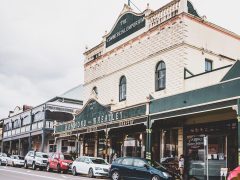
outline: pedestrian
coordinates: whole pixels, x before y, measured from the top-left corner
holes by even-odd
[[[179,162],[179,170],[181,178],[182,179],[183,179],[184,169],[184,156],[182,155],[180,155]]]

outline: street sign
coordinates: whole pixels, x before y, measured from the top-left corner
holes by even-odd
[[[221,168],[220,172],[220,176],[222,176],[226,177],[228,172],[228,168]]]

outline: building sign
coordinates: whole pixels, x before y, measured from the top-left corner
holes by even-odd
[[[203,149],[204,147],[204,136],[195,136],[191,137],[191,138],[187,140],[187,145],[189,149]]]
[[[137,16],[131,13],[126,13],[128,14],[123,15],[116,24],[115,27],[109,36],[106,37],[106,47],[108,47],[123,39],[128,36],[145,27],[145,15]]]
[[[75,117],[75,121],[73,121],[70,123],[60,125],[56,127],[56,133],[73,130],[75,129],[82,128],[87,128],[89,132],[96,130],[95,126],[100,126],[101,124],[110,123],[110,124],[116,122],[120,120],[141,116],[146,114],[146,105],[143,105],[119,111],[110,111],[110,106],[103,106],[96,101],[95,100],[91,100],[80,113]],[[119,127],[120,126],[130,125],[134,123],[131,121],[125,121],[121,123],[119,123]]]

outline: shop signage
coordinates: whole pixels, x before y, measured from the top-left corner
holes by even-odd
[[[145,115],[146,111],[146,105],[143,105],[119,111],[110,111],[110,106],[104,106],[100,104],[96,101],[95,100],[91,100],[80,113],[75,117],[75,121],[73,121],[70,123],[64,124],[57,126],[56,127],[56,133],[67,131],[69,131],[80,128],[88,128],[87,132],[91,132],[95,130],[97,126],[101,126],[101,125],[106,123],[110,124],[126,119],[140,116]],[[133,121],[126,121],[122,122],[118,125],[124,126],[125,125],[129,125],[133,124]]]
[[[135,15],[132,13],[128,13],[124,15],[123,15],[116,24],[110,35],[106,37],[106,47],[108,47],[121,40],[128,36],[145,27],[145,15],[141,15],[139,16]]]
[[[203,149],[204,147],[204,136],[195,136],[191,137],[189,140],[188,138],[187,144],[188,148],[193,149]]]

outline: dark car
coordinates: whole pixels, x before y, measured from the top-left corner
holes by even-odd
[[[123,158],[119,158],[112,162],[111,168],[110,171],[110,176],[112,180],[127,179],[149,180],[156,180],[165,179],[167,180],[174,179],[164,167],[160,164],[154,161],[147,160],[142,158],[130,157],[125,157]]]

